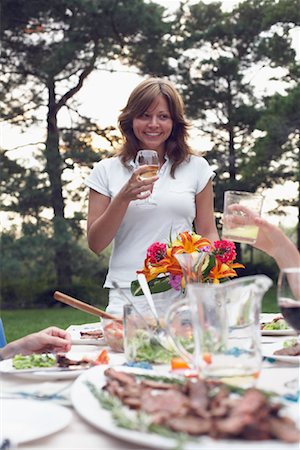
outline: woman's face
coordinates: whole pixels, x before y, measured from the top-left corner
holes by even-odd
[[[172,131],[173,123],[170,113],[167,101],[163,95],[159,95],[152,103],[146,112],[142,115],[133,119],[133,131],[140,144],[140,149],[151,149],[160,152],[164,152],[165,148],[165,143]]]

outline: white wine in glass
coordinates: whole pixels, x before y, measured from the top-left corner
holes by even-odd
[[[148,165],[148,170],[139,175],[141,180],[146,180],[157,175],[160,166],[159,161],[158,153],[153,150],[141,150],[137,152],[135,162],[137,166]],[[155,204],[150,197],[139,201],[139,204]]]

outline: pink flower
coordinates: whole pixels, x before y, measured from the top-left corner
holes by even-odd
[[[174,275],[170,274],[169,278],[169,282],[173,289],[177,290],[177,291],[181,290],[181,282],[182,278],[181,275]]]
[[[230,261],[233,261],[236,257],[235,245],[233,242],[225,240],[214,241],[215,252],[216,258],[222,263],[226,263]]]
[[[158,262],[166,257],[167,249],[167,245],[162,243],[156,242],[155,241],[147,250],[147,255],[146,255],[149,260],[151,264],[157,264]]]

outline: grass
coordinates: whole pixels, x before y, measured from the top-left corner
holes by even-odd
[[[49,326],[54,325],[65,329],[69,326],[79,324],[97,322],[97,317],[93,316],[70,307],[62,307],[60,308],[38,309],[6,310],[1,311],[1,317],[4,325],[6,337],[8,342],[30,333],[40,330]],[[270,290],[265,294],[262,304],[262,312],[278,312],[278,307],[276,301],[276,287],[272,286]]]
[[[64,329],[71,325],[96,322],[98,321],[97,317],[75,309],[70,307],[64,307],[60,308],[43,309],[1,310],[1,316],[5,331],[7,342],[9,342],[25,335],[42,329],[54,325]]]
[[[262,312],[267,313],[275,313],[279,312],[279,308],[277,304],[276,291],[277,288],[274,284],[266,293],[263,298],[262,305]]]

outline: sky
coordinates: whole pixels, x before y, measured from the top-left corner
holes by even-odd
[[[92,117],[97,120],[101,126],[117,125],[117,118],[120,112],[121,108],[125,106],[128,96],[132,90],[142,79],[133,68],[129,69],[116,64],[112,67],[119,69],[116,73],[105,70],[94,72],[90,75],[77,95],[76,100],[80,105],[80,109],[81,113]],[[44,128],[39,128],[31,129],[23,134],[18,132],[6,124],[2,125],[1,142],[3,148],[13,149],[18,146],[22,147],[10,152],[11,157],[19,157],[21,153],[25,163],[31,160],[33,146],[30,144],[44,140]],[[274,198],[278,197],[286,198],[295,195],[297,190],[295,183],[289,183],[285,186],[278,186],[274,189],[264,191],[266,199],[265,204],[265,212],[274,208],[276,205]],[[260,71],[259,74],[253,74],[253,77],[258,76],[259,80],[256,88],[258,92],[267,89],[278,90],[278,85],[272,86],[269,72]],[[207,139],[200,138],[199,133],[194,129],[191,144],[195,150],[208,151],[212,147],[212,143]],[[156,0],[156,2],[161,4],[171,11],[177,8],[180,2],[179,0]],[[296,224],[297,219],[294,208],[288,212],[288,219],[282,219],[282,225],[287,226]],[[59,116],[59,122],[69,125],[71,118],[65,107],[61,112]],[[238,3],[238,0],[222,0],[223,9],[229,10]],[[278,218],[271,219],[278,224]],[[213,0],[204,0],[205,3],[209,3]],[[198,1],[191,0],[191,4]]]

